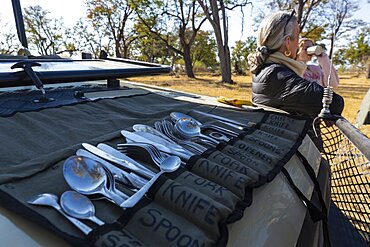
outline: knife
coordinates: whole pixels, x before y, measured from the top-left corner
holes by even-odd
[[[102,158],[112,162],[124,168],[134,172],[146,178],[152,178],[154,173],[143,170],[139,168],[130,162],[126,160],[118,158],[108,153],[107,153],[100,149],[90,144],[86,143],[82,143],[82,145],[85,149]]]
[[[158,173],[153,177],[142,187],[138,191],[128,198],[122,203],[119,206],[123,208],[129,208],[133,207],[144,197],[146,193],[155,182],[164,172],[162,171]]]
[[[190,156],[189,152],[180,152],[169,147],[162,145],[151,140],[136,134],[133,132],[122,130],[121,133],[122,135],[131,140],[135,142],[138,142],[151,144],[153,145],[161,151],[169,154],[178,156],[183,159],[186,160],[190,159],[191,155]]]
[[[132,126],[132,127],[135,132],[140,132],[138,131],[150,133],[154,135],[158,136],[164,139],[168,142],[174,144],[178,144],[175,142],[163,133],[152,127],[147,125],[141,124],[136,124]]]
[[[192,110],[192,112],[195,112],[201,115],[206,116],[211,118],[216,119],[230,126],[240,130],[245,130],[255,126],[256,124],[257,123],[249,122],[246,124],[236,121],[231,119],[216,115],[199,111],[197,110]]]
[[[246,124],[241,123],[237,121],[223,117],[195,110],[191,110],[197,113],[220,121],[223,123],[238,129],[246,131],[251,128],[255,128],[257,124],[253,122],[249,122]],[[286,135],[290,139],[296,139],[300,136],[295,132],[287,129],[283,129],[276,127],[272,127],[267,124],[261,124],[259,127],[260,130],[271,133],[276,135],[280,135],[282,134]]]
[[[146,132],[138,131],[136,131],[132,133],[134,133],[139,135],[145,138],[160,144],[171,148],[172,149],[176,151],[188,153],[191,155],[193,155],[195,154],[191,152],[187,150],[186,150],[181,146],[176,143],[171,143],[160,137],[150,133]]]
[[[153,174],[154,177],[155,173],[156,172],[151,171],[149,168],[145,166],[121,152],[114,148],[108,145],[103,143],[100,143],[96,146],[103,151],[116,157],[117,158],[125,160],[133,164],[139,168],[143,170]],[[129,173],[132,175],[130,176],[134,176],[136,179],[140,179],[140,184],[145,184],[148,180],[145,179],[139,176],[134,173]]]

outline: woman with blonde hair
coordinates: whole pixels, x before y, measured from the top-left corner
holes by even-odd
[[[314,46],[313,39],[303,38],[299,42],[299,47],[297,59],[299,61],[301,61],[307,64],[307,68],[303,75],[306,80],[312,81],[317,83],[324,87],[328,87],[328,80],[330,80],[329,85],[334,88],[337,88],[339,84],[339,78],[336,70],[331,63],[328,55],[324,52],[320,46]],[[319,65],[313,64],[310,63],[314,55],[316,57]],[[309,49],[313,49],[310,53]],[[329,78],[330,72],[331,74]]]
[[[306,80],[302,77],[307,67],[305,63],[296,60],[298,49],[299,36],[300,30],[294,10],[292,13],[278,12],[270,15],[264,18],[259,27],[257,35],[257,48],[256,52],[249,55],[248,60],[253,74],[252,89],[252,99],[253,103],[281,109],[291,113],[311,117],[315,117],[320,113],[322,106],[322,100],[324,88],[316,83]],[[330,106],[331,114],[341,115],[344,105],[344,99],[339,95],[334,93],[332,102]]]

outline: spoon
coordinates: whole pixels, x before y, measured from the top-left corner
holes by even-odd
[[[201,122],[194,118],[186,114],[178,112],[172,112],[170,115],[171,119],[175,120],[173,121],[175,122],[180,119],[183,118],[192,119],[194,122],[200,126],[204,125]]]
[[[154,176],[138,191],[133,195],[126,200],[122,205],[121,203],[121,207],[125,208],[129,208],[135,206],[137,203],[146,193],[155,182],[162,174],[176,171],[180,166],[181,162],[180,158],[176,156],[168,156],[160,165],[160,172],[159,172]]]
[[[178,134],[186,139],[190,139],[194,137],[199,137],[202,139],[206,140],[215,145],[217,145],[219,142],[212,138],[206,135],[203,135],[201,132],[200,126],[190,119],[185,118],[181,118],[176,121],[174,128],[178,133]]]
[[[216,125],[208,124],[204,124],[199,121],[196,119],[186,114],[178,112],[172,112],[170,115],[172,119],[176,121],[182,118],[190,119],[191,120],[197,124],[202,129],[204,129],[209,128],[220,132],[230,136],[235,137],[239,134],[233,131]],[[226,136],[223,137],[225,139]],[[218,134],[221,135],[223,134]]]
[[[88,219],[97,224],[100,226],[104,225],[105,223],[95,216],[95,208],[93,204],[88,197],[85,196],[77,192],[73,191],[66,191],[61,195],[60,202],[61,206],[64,211],[69,215],[76,218],[81,219]]]
[[[121,182],[122,183],[126,184],[130,184],[130,183],[127,172],[123,170],[118,168],[112,164],[97,156],[83,149],[79,149],[75,152],[77,156],[81,156],[89,158],[101,163],[102,165],[112,173],[116,180]],[[113,182],[112,185],[114,184]]]
[[[102,165],[98,162],[89,158],[84,157],[80,156],[70,156],[64,163],[63,174],[66,181],[72,189],[82,194],[86,195],[97,194],[101,194],[119,206],[126,198],[119,197],[112,188],[107,188],[108,181],[106,173]]]
[[[55,209],[73,224],[86,235],[88,235],[92,230],[91,228],[77,219],[70,216],[65,213],[60,206],[58,202],[58,198],[56,195],[52,194],[44,193],[46,194],[41,194],[34,197],[28,200],[27,203],[34,205],[40,205],[53,207]]]

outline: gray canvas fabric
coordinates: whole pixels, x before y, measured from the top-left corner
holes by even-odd
[[[108,99],[57,108],[46,109],[39,111],[22,113],[18,113],[10,117],[0,118],[0,138],[1,142],[0,153],[0,184],[29,176],[45,169],[73,154],[83,141],[93,144],[121,137],[119,131],[137,123],[148,123],[168,116],[170,112],[188,109],[194,109],[198,105],[191,103],[178,101],[151,93],[144,93],[113,99]]]

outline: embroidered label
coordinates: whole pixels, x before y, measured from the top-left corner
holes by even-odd
[[[114,230],[104,234],[100,236],[98,240],[95,242],[94,246],[109,247],[142,247],[147,246],[144,244],[129,233],[123,229],[119,230]]]
[[[162,238],[169,244],[170,243],[176,246],[192,246],[203,247],[207,246],[206,242],[202,239],[193,237],[192,235],[183,232],[184,226],[179,223],[179,222],[175,220],[165,216],[162,212],[155,208],[148,208],[145,213],[139,219],[140,226],[144,228],[148,228],[153,234],[158,234]],[[193,230],[196,231],[196,229]]]

